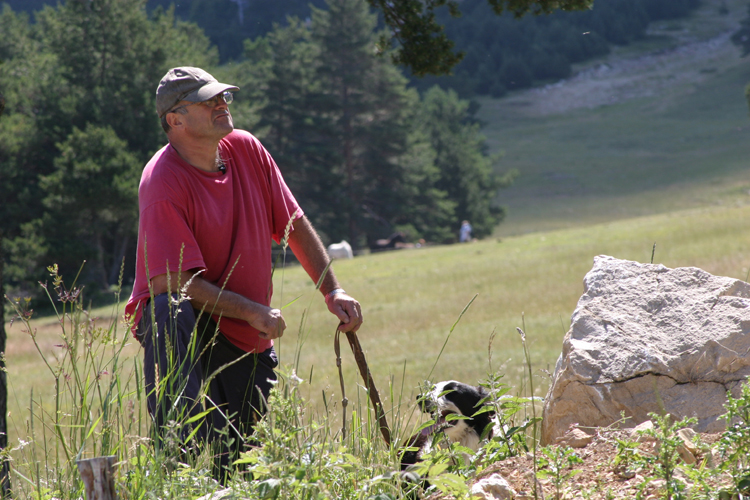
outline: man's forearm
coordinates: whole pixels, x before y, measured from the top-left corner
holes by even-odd
[[[356,332],[362,323],[362,317],[360,304],[350,296],[344,293],[328,295],[331,291],[340,287],[339,283],[329,265],[330,259],[320,239],[311,224],[306,218],[302,217],[293,222],[293,230],[289,237],[289,244],[298,260],[314,282],[318,282],[326,269],[326,273],[322,280],[320,290],[326,298],[326,304],[331,312],[341,321],[339,328],[345,332]]]
[[[312,225],[307,218],[304,216],[292,222],[294,230],[289,234],[289,244],[295,256],[307,273],[316,284],[319,281],[322,274],[328,267],[328,270],[320,286],[320,291],[325,295],[340,286],[332,270],[329,265],[330,259],[322,242],[315,231]]]
[[[188,287],[187,294],[193,307],[197,309],[203,309],[208,313],[220,315],[226,317],[240,319],[250,322],[253,319],[261,312],[262,305],[252,301],[236,293],[226,290],[222,290],[217,286],[197,276]]]
[[[220,288],[212,283],[190,272],[172,273],[168,283],[166,274],[155,277],[151,280],[153,290],[155,295],[169,291],[176,291],[179,279],[180,287],[189,282],[186,292],[192,306],[207,313],[220,315],[223,317],[241,319],[260,331],[263,338],[276,338],[282,335],[285,325],[280,311],[256,302],[236,293]]]

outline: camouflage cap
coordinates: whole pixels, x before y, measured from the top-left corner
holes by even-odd
[[[218,82],[212,75],[202,69],[193,67],[177,67],[169,70],[159,83],[156,92],[156,105],[158,116],[162,117],[180,101],[199,102],[205,101],[225,91],[238,91],[238,87]]]

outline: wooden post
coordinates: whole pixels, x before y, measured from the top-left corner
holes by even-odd
[[[3,244],[2,246],[3,231],[0,227],[0,451],[4,451],[7,446],[7,374],[5,368],[5,355],[7,335],[5,328],[5,316],[4,311],[6,301],[4,287],[4,279],[3,275],[4,265]],[[8,499],[12,498],[12,492],[10,478],[10,462],[9,458],[0,458],[0,498],[4,499]],[[5,106],[5,100],[2,94],[0,94],[0,116],[2,116]]]
[[[77,461],[78,469],[84,483],[86,500],[116,500],[117,498],[114,483],[114,472],[115,456],[107,456]]]

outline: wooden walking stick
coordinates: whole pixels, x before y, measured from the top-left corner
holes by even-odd
[[[336,356],[336,363],[339,375],[340,385],[342,393],[342,414],[343,412],[342,421],[342,440],[346,440],[346,430],[347,412],[348,400],[346,396],[344,380],[341,366],[340,343],[339,341],[340,331],[337,327],[334,339],[334,348]]]
[[[390,431],[382,404],[364,355],[356,333],[352,332],[345,332],[349,343],[354,355],[360,373],[363,379],[371,401],[376,414],[380,430],[387,445],[390,446],[391,442],[391,438]],[[339,368],[340,381],[342,386],[342,393],[344,408],[346,399],[343,387],[343,378],[341,374],[340,360],[339,335],[340,331],[338,328],[344,323],[340,323],[335,335],[335,349],[337,356],[337,365]],[[346,424],[344,422],[344,430]]]

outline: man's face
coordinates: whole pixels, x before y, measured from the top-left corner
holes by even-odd
[[[184,108],[188,113],[180,115],[185,127],[186,133],[192,137],[199,138],[221,139],[233,131],[233,120],[228,108],[227,100],[231,101],[231,97],[225,100],[224,94],[219,94],[211,99],[203,102],[193,103],[185,101],[181,101],[174,109]]]

